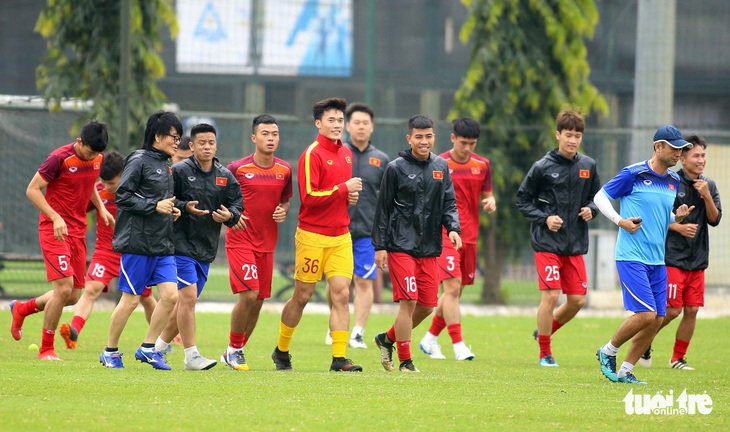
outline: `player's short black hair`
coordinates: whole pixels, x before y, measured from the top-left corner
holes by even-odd
[[[354,102],[347,106],[345,113],[345,119],[349,122],[351,117],[353,113],[358,112],[362,112],[368,114],[370,117],[371,121],[374,120],[374,112],[371,107],[364,103],[360,102]]]
[[[584,132],[586,123],[583,117],[579,111],[566,109],[560,112],[556,118],[557,130],[558,132],[562,132],[564,130],[571,130],[579,132]]]
[[[190,147],[190,143],[192,140],[190,136],[186,135],[181,138],[181,142],[178,146],[178,150],[183,149],[181,150],[188,151],[192,151]]]
[[[107,126],[105,123],[94,120],[89,120],[81,127],[80,136],[82,143],[90,147],[94,152],[103,152],[107,146],[108,140],[108,133]]]
[[[262,114],[257,116],[253,119],[252,126],[252,134],[255,134],[258,126],[261,124],[278,124],[277,120],[272,116],[268,114]]]
[[[333,109],[338,110],[344,112],[347,106],[347,101],[342,98],[328,98],[318,102],[314,105],[312,109],[314,120],[321,120],[322,116],[325,111]]]
[[[212,133],[217,136],[217,132],[214,126],[206,123],[199,123],[192,128],[190,134],[192,140],[194,140],[196,136],[201,133]]]
[[[124,166],[124,159],[122,155],[116,151],[109,152],[105,152],[104,156],[100,171],[100,179],[107,181],[111,180],[121,174],[123,170]]]
[[[424,115],[418,114],[420,115],[415,115],[410,118],[408,122],[408,127],[409,135],[413,129],[423,129],[434,128],[434,124],[432,120],[428,117]]]
[[[480,124],[475,120],[469,117],[464,117],[452,120],[453,130],[453,134],[457,137],[472,139],[477,139],[480,135]]]
[[[182,134],[183,128],[180,120],[173,112],[157,111],[150,116],[147,123],[144,135],[144,139],[143,148],[149,149],[153,147],[157,135],[166,135],[170,133],[171,129],[175,129],[176,134]]]
[[[707,144],[705,139],[699,135],[693,134],[684,137],[684,140],[696,146],[698,145],[705,149],[707,148]],[[689,151],[692,147],[687,146],[683,148],[682,149],[682,153]]]

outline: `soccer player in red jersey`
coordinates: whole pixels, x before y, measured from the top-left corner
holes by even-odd
[[[86,274],[84,290],[76,305],[74,315],[71,324],[62,323],[59,328],[59,332],[63,338],[68,349],[75,349],[78,337],[81,332],[91,313],[95,302],[102,293],[107,291],[111,281],[119,276],[119,262],[121,254],[113,251],[112,240],[114,231],[112,226],[108,225],[97,212],[96,242],[93,255]],[[117,186],[124,166],[123,156],[115,151],[105,153],[101,168],[100,175],[101,180],[96,184],[96,189],[106,209],[112,216],[116,217],[117,208],[114,200]],[[141,295],[141,302],[148,322],[157,303],[149,288]],[[95,209],[92,205],[88,205],[87,212]]]
[[[329,98],[314,104],[313,111],[315,125],[319,131],[316,140],[306,148],[299,160],[297,175],[301,202],[296,235],[295,285],[293,296],[286,304],[282,312],[278,342],[272,356],[277,370],[292,370],[289,348],[294,331],[302,316],[303,310],[313,293],[317,283],[325,273],[330,289],[332,304],[330,319],[330,329],[333,341],[331,371],[342,371],[351,372],[362,371],[362,367],[354,364],[346,356],[349,328],[349,288],[353,272],[352,242],[348,228],[350,220],[347,206],[356,204],[362,185],[361,178],[352,178],[352,153],[341,141],[344,125],[344,114],[347,104],[346,100],[338,98]]]
[[[492,175],[489,160],[473,153],[480,135],[480,125],[476,120],[465,117],[453,120],[453,131],[451,135],[452,149],[439,155],[447,160],[454,186],[461,230],[462,246],[457,252],[448,240],[448,232],[443,231],[443,251],[438,260],[443,290],[429,330],[420,343],[421,350],[433,359],[445,359],[437,339],[442,330],[446,327],[451,338],[456,360],[473,360],[474,355],[463,341],[461,328],[459,299],[466,285],[473,285],[477,260],[476,247],[479,224],[479,210],[480,204],[484,211],[492,213],[497,209],[492,190]]]
[[[271,296],[275,249],[278,237],[278,224],[284,222],[290,207],[289,201],[292,195],[292,169],[287,162],[274,156],[279,144],[279,130],[276,118],[263,114],[254,118],[251,138],[256,147],[254,153],[228,165],[228,169],[234,174],[240,185],[245,205],[244,213],[236,226],[226,230],[226,249],[229,266],[230,283],[233,293],[238,295],[238,299],[232,310],[228,348],[221,357],[221,362],[236,370],[249,370],[244,355],[244,348],[256,326],[263,301]]]
[[[388,372],[394,369],[392,355],[395,344],[400,362],[399,371],[407,373],[419,371],[412,362],[410,344],[412,329],[419,325],[437,306],[439,274],[437,267],[437,259],[442,253],[442,228],[448,231],[447,239],[457,251],[462,244],[454,189],[446,160],[432,153],[435,137],[433,121],[424,115],[415,115],[409,121],[407,139],[411,148],[399,153],[399,157],[388,164],[384,173],[378,200],[372,232],[372,239],[376,263],[383,270],[388,266],[393,289],[393,301],[399,303],[399,310],[394,324],[387,332],[376,335],[374,340],[381,352],[381,364]]]
[[[94,185],[99,174],[103,157],[101,153],[106,147],[108,139],[106,124],[93,120],[82,126],[80,136],[76,141],[54,150],[40,166],[28,186],[26,193],[32,204],[41,212],[39,220],[39,237],[42,254],[45,262],[48,281],[52,283],[53,290],[27,302],[13,301],[10,306],[12,316],[11,333],[14,339],[19,340],[22,336],[22,324],[26,316],[44,310],[44,317],[41,348],[37,357],[42,360],[60,360],[54,349],[55,334],[64,306],[75,304],[84,285],[83,278],[86,268],[86,210],[89,199],[99,212],[100,217],[105,223],[113,226],[114,218],[105,208]]]

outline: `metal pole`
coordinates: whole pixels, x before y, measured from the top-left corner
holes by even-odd
[[[131,5],[131,0],[122,0],[120,12],[120,62],[119,103],[119,131],[117,147],[121,153],[126,155],[129,151],[129,137],[128,128],[129,106],[128,94],[131,50],[130,45]]]
[[[366,58],[365,81],[365,93],[364,95],[365,103],[372,107],[374,104],[375,57],[375,0],[368,0],[367,19],[366,44]]]

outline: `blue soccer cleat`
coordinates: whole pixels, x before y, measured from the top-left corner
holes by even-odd
[[[135,352],[135,359],[143,363],[147,363],[151,365],[154,369],[163,370],[171,370],[171,367],[166,363],[164,354],[156,350],[149,352],[144,352],[141,347]]]
[[[602,374],[612,382],[618,382],[618,378],[616,372],[616,356],[609,356],[603,353],[601,347],[597,351],[596,355],[600,364]]]
[[[123,353],[117,352],[111,352],[103,351],[99,359],[101,364],[107,368],[111,368],[122,369],[124,368],[122,358]]]
[[[548,354],[541,358],[539,364],[544,367],[559,367],[554,358],[551,354]]]
[[[647,382],[642,381],[635,377],[631,372],[627,372],[625,376],[618,378],[618,382],[622,383],[633,384],[643,385],[647,385]]]

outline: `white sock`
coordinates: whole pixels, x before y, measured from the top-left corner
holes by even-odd
[[[238,351],[243,351],[243,348],[235,348],[231,346],[228,346],[227,350],[227,354],[232,354]]]
[[[620,378],[625,376],[633,370],[634,365],[625,361],[622,364],[620,369],[617,374],[617,377]]]
[[[433,333],[427,332],[423,339],[423,342],[428,343],[430,343],[429,344],[437,341],[438,336],[431,334]]]
[[[350,338],[354,340],[357,335],[363,336],[364,332],[364,331],[363,327],[358,326],[354,326]]]
[[[619,348],[612,345],[611,341],[610,341],[605,345],[601,349],[603,353],[604,354],[608,356],[612,356],[614,357],[617,355]]]
[[[198,351],[197,346],[192,346],[192,347],[184,349],[185,357],[186,361],[191,359],[197,354],[199,355]]]
[[[170,343],[169,342],[165,342],[161,337],[158,337],[155,343],[155,350],[163,352],[167,350],[170,345]]]
[[[455,352],[459,351],[458,350],[466,348],[466,346],[464,342],[462,341],[452,345]]]

